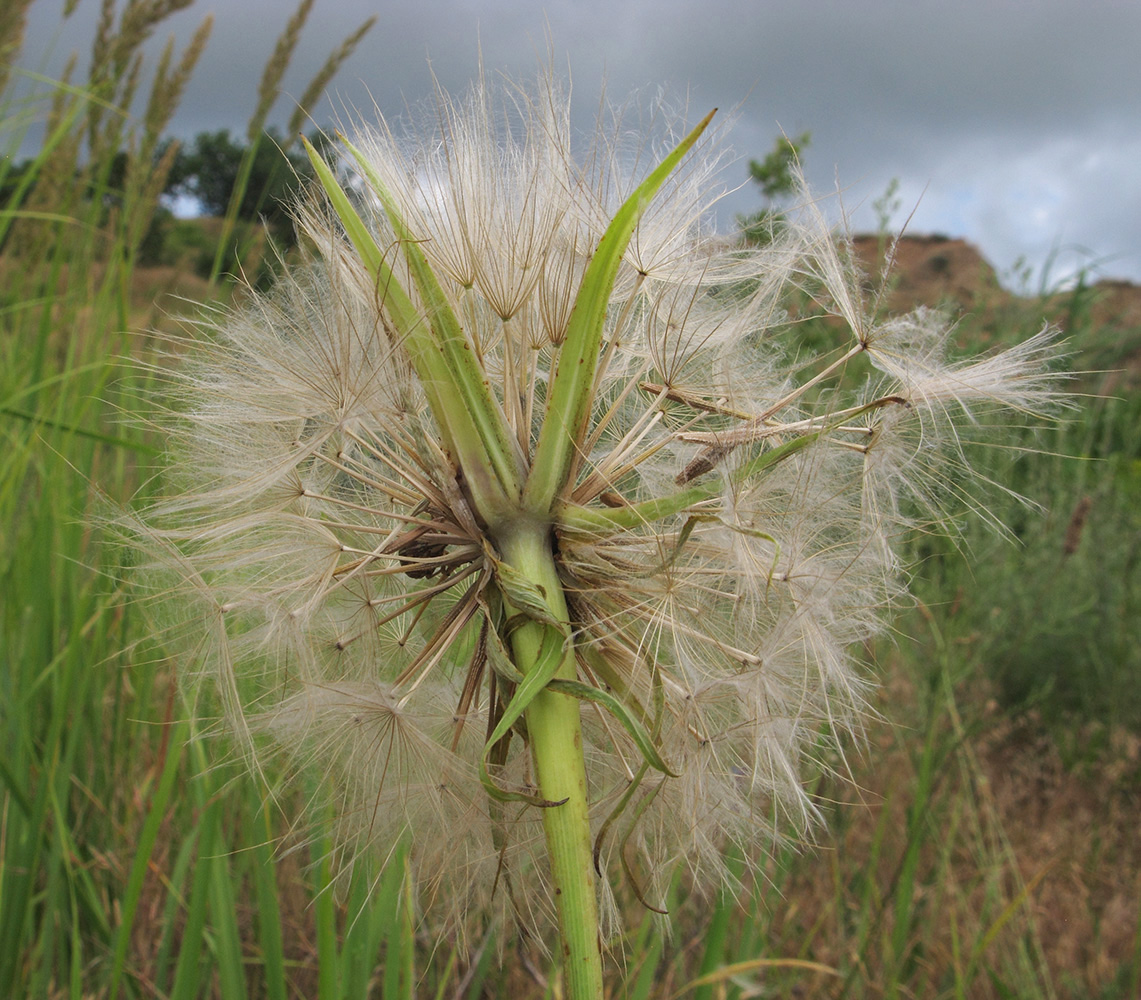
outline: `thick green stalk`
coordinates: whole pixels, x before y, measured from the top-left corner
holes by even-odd
[[[600,1000],[603,995],[600,943],[588,800],[578,700],[545,689],[535,697],[525,712],[540,797],[560,804],[543,809],[544,828],[551,868],[552,887],[562,938],[568,1000]],[[499,540],[502,553],[512,566],[541,590],[555,619],[568,621],[567,605],[554,561],[548,528],[541,523],[523,525],[518,532]],[[517,665],[524,673],[538,661],[547,625],[531,620],[514,631],[510,639]],[[568,647],[555,678],[574,681],[576,674],[574,650]]]

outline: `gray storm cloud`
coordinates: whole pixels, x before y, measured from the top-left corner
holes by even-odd
[[[893,221],[899,225],[912,210],[911,230],[964,237],[978,245],[1002,274],[1020,258],[1038,270],[1051,260],[1059,279],[1068,268],[1093,264],[1103,274],[1141,280],[1141,191],[1136,170],[1141,144],[1141,62],[1134,57],[1141,34],[1141,3],[1109,0],[1094,5],[1068,0],[970,0],[948,5],[904,0],[812,0],[794,5],[766,0],[621,0],[547,3],[440,0],[317,0],[274,117],[280,122],[330,50],[371,13],[381,18],[333,83],[333,97],[316,111],[317,123],[326,124],[346,106],[395,114],[431,93],[433,73],[453,93],[475,76],[481,56],[486,69],[526,77],[548,53],[574,78],[575,110],[586,129],[603,89],[618,100],[632,89],[666,86],[698,114],[716,105],[736,115],[732,141],[742,158],[727,183],[745,182],[747,158],[765,153],[781,130],[814,134],[805,160],[809,180],[818,191],[840,188],[856,229],[876,225],[872,203],[896,177],[902,204]],[[172,126],[180,137],[226,126],[240,134],[253,107],[261,69],[295,4],[290,0],[216,4],[214,35]],[[57,73],[68,51],[88,46],[99,5],[87,0],[61,29],[62,1],[33,3],[21,67]],[[724,225],[759,203],[747,184],[726,202]],[[210,7],[202,3],[170,20],[171,28],[184,39]]]

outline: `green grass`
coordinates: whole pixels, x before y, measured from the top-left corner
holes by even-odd
[[[958,644],[964,658],[983,663],[1005,707],[1021,713],[1034,710],[1052,725],[1063,727],[1094,722],[1141,731],[1141,690],[1135,681],[1141,671],[1141,594],[1138,571],[1141,554],[1141,397],[1094,400],[1055,431],[1020,443],[1043,452],[1024,454],[1011,466],[1002,455],[993,457],[991,474],[1041,505],[1041,511],[1009,504],[1000,516],[1014,529],[1013,543],[969,526],[962,543],[970,556],[969,565],[953,553],[932,551],[923,566],[920,594],[931,605],[967,596],[953,612],[943,609],[950,640]]]
[[[176,685],[180,667],[121,588],[129,557],[96,527],[107,510],[137,494],[158,444],[129,421],[153,386],[119,358],[148,349],[126,332],[150,314],[134,293],[135,260],[154,205],[154,193],[139,185],[108,211],[109,159],[77,165],[97,107],[101,157],[144,142],[128,121],[105,110],[118,92],[114,82],[49,90],[37,103],[0,103],[1,141],[13,145],[30,117],[49,122],[42,149],[0,213],[0,657],[0,997],[451,998],[558,996],[558,987],[526,972],[528,946],[487,933],[462,942],[433,940],[406,888],[400,863],[335,886],[325,858],[332,818],[320,814],[299,834],[291,826],[303,800],[272,774],[277,802],[194,726]],[[829,825],[817,845],[789,845],[774,854],[740,901],[702,898],[680,883],[672,887],[670,927],[626,898],[627,932],[615,944],[607,978],[612,996],[723,998],[800,995],[830,997],[1136,997],[1141,989],[1141,936],[1135,879],[1141,721],[1139,569],[1141,537],[1141,393],[1119,381],[1115,399],[1095,394],[1055,430],[1014,438],[1025,447],[1015,462],[997,450],[980,456],[995,480],[1030,497],[1042,510],[1004,509],[1013,542],[967,522],[958,547],[916,537],[918,609],[901,617],[898,642],[871,649],[884,688],[866,748],[829,762],[855,784],[821,773],[814,792]],[[1051,304],[1069,320],[1076,370],[1135,362],[1141,331],[1096,329],[1086,287]],[[1013,339],[1034,328],[1041,302],[963,323],[964,338]],[[198,235],[176,226],[180,251],[211,257]],[[1090,497],[1080,534],[1073,514]]]

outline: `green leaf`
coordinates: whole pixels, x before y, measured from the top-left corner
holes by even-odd
[[[121,907],[121,916],[114,946],[109,994],[112,1000],[118,996],[122,976],[126,966],[126,961],[135,919],[145,880],[163,820],[168,815],[167,810],[182,757],[183,745],[187,735],[187,726],[183,723],[175,727],[167,746],[165,762],[140,834]]]
[[[716,112],[715,108],[666,156],[617,211],[598,244],[580,284],[552,380],[546,412],[525,492],[524,508],[545,515],[564,486],[586,422],[592,409],[594,384],[604,323],[621,261],[641,217],[658,190],[702,134]]]
[[[678,777],[678,774],[672,771],[661,756],[649,733],[622,702],[612,694],[594,686],[577,681],[555,678],[549,681],[547,685],[549,690],[598,704],[610,712],[629,734],[646,762],[655,769],[671,777]]]
[[[515,692],[486,743],[479,764],[479,777],[488,795],[499,801],[523,801],[537,806],[548,807],[561,804],[523,793],[506,791],[494,783],[487,770],[487,756],[491,749],[523,714],[532,702],[547,686],[561,664],[569,634],[564,624],[561,629],[546,624],[540,650],[536,663],[526,674],[516,688]]]
[[[462,400],[466,418],[474,424],[506,497],[518,498],[522,490],[521,459],[500,407],[491,394],[486,374],[482,369],[444,291],[418,243],[409,230],[393,197],[368,159],[342,136],[342,140],[356,161],[358,167],[381,202],[397,236],[408,264],[411,277],[424,302],[435,340]]]
[[[0,413],[20,419],[32,424],[57,430],[100,443],[132,450],[142,454],[161,455],[163,450],[156,447],[122,438],[89,430],[79,426],[54,420],[20,409],[9,407],[0,407]]]
[[[251,866],[257,910],[257,939],[260,947],[261,971],[264,980],[263,989],[266,1000],[287,1000],[284,945],[279,902],[280,892],[276,877],[276,867],[273,844],[274,834],[270,819],[268,800],[263,800],[260,819],[264,826],[263,841],[252,846],[253,862]]]

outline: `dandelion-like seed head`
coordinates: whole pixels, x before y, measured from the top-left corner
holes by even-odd
[[[823,738],[859,726],[866,686],[850,650],[880,632],[903,594],[895,542],[908,523],[978,504],[955,430],[997,406],[1038,413],[1051,401],[1049,334],[978,362],[948,362],[946,323],[930,311],[882,322],[869,313],[850,251],[812,203],[765,247],[746,246],[712,232],[707,222],[724,148],[716,135],[693,140],[661,178],[655,165],[684,137],[658,114],[640,134],[621,113],[578,150],[564,87],[546,74],[531,88],[482,80],[461,100],[438,93],[430,123],[402,133],[382,122],[355,135],[341,172],[323,176],[333,201],[314,198],[298,210],[303,252],[272,289],[231,314],[205,316],[184,364],[175,369],[169,495],[138,515],[138,533],[205,611],[201,652],[253,754],[279,748],[292,760],[324,769],[340,796],[345,860],[410,839],[413,873],[450,918],[495,892],[525,922],[548,912],[531,882],[548,880],[539,815],[567,809],[546,789],[537,698],[525,678],[547,669],[543,696],[572,701],[580,726],[594,854],[605,878],[627,877],[648,906],[659,903],[670,870],[681,863],[700,881],[727,879],[724,847],[805,835],[816,815],[802,776]],[[818,354],[797,343],[788,301],[814,299],[836,315],[834,342]]]

